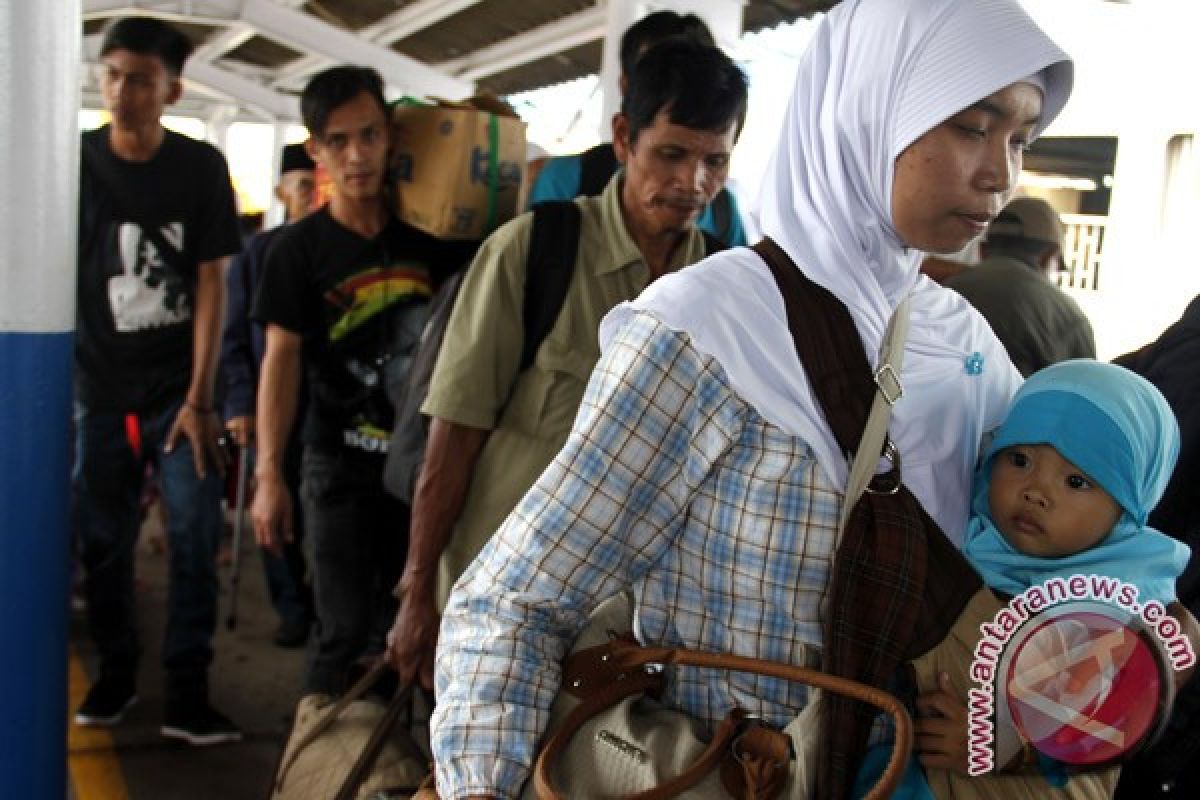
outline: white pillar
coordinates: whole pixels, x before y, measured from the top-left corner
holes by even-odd
[[[218,104],[213,106],[209,117],[205,120],[206,126],[206,139],[224,154],[227,149],[228,130],[231,124],[235,121],[238,111],[237,107],[229,104]]]
[[[79,150],[78,118],[81,15],[80,0],[45,2],[0,0],[0,151],[5,176],[0,182],[0,443],[0,637],[5,655],[0,661],[0,763],[5,797],[62,798],[66,795],[66,629],[70,538],[68,529],[72,347],[74,326]]]
[[[702,18],[710,29],[719,46],[730,52],[741,37],[743,0],[610,0],[603,49],[602,68],[600,78],[603,95],[603,106],[599,134],[604,141],[611,140],[611,118],[620,108],[621,98],[619,88],[620,66],[620,40],[627,28],[639,19],[655,11],[668,10],[682,14],[693,13]]]
[[[270,180],[272,188],[277,185],[282,163],[282,151],[286,141],[286,124],[277,121],[272,126],[273,132],[271,142],[272,151]],[[263,224],[263,230],[279,225],[284,221],[285,211],[283,205],[272,190],[270,202]]]

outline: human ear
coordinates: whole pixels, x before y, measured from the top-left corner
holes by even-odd
[[[623,113],[619,112],[613,115],[612,124],[614,153],[618,162],[625,164],[631,149],[630,134],[630,128],[628,119]]]
[[[175,104],[181,97],[183,89],[182,81],[178,77],[170,79],[169,88],[165,104],[169,106]]]

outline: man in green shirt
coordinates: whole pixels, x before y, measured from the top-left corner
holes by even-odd
[[[981,248],[982,262],[945,279],[943,285],[957,292],[982,314],[1004,346],[1014,365],[1025,378],[1051,364],[1074,358],[1096,358],[1096,349],[1093,330],[1088,319],[1076,302],[1053,282],[1063,266],[1064,234],[1061,219],[1053,207],[1041,198],[1020,197],[1011,201],[990,225]]]
[[[431,420],[424,464],[416,485],[407,562],[397,591],[402,600],[389,638],[389,655],[404,680],[415,678],[432,688],[432,665],[441,608],[453,583],[564,444],[593,366],[599,358],[598,323],[613,306],[636,297],[651,280],[704,258],[705,244],[695,221],[725,182],[730,154],[744,118],[747,90],[744,74],[718,49],[692,41],[672,40],[649,49],[633,70],[620,112],[613,117],[613,144],[622,168],[599,197],[576,198],[581,217],[578,255],[562,309],[528,369],[519,369],[523,338],[522,307],[533,214],[524,214],[497,230],[484,244],[469,269],[449,322],[423,411]]]

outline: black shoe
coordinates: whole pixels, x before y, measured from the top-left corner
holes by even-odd
[[[307,641],[310,627],[309,621],[282,621],[273,637],[273,643],[280,648],[291,649],[303,647]]]
[[[131,679],[114,678],[102,676],[91,688],[76,712],[74,719],[75,725],[86,726],[112,726],[118,724],[126,712],[137,700],[134,683]]]
[[[195,746],[201,746],[240,741],[243,737],[240,729],[230,720],[205,702],[201,702],[173,709],[169,707],[160,732],[163,737],[181,740]]]

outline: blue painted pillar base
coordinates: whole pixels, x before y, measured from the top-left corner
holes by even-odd
[[[3,797],[62,800],[66,795],[66,720],[68,591],[70,563],[69,498],[72,344],[71,333],[35,334],[0,332],[0,779]]]

